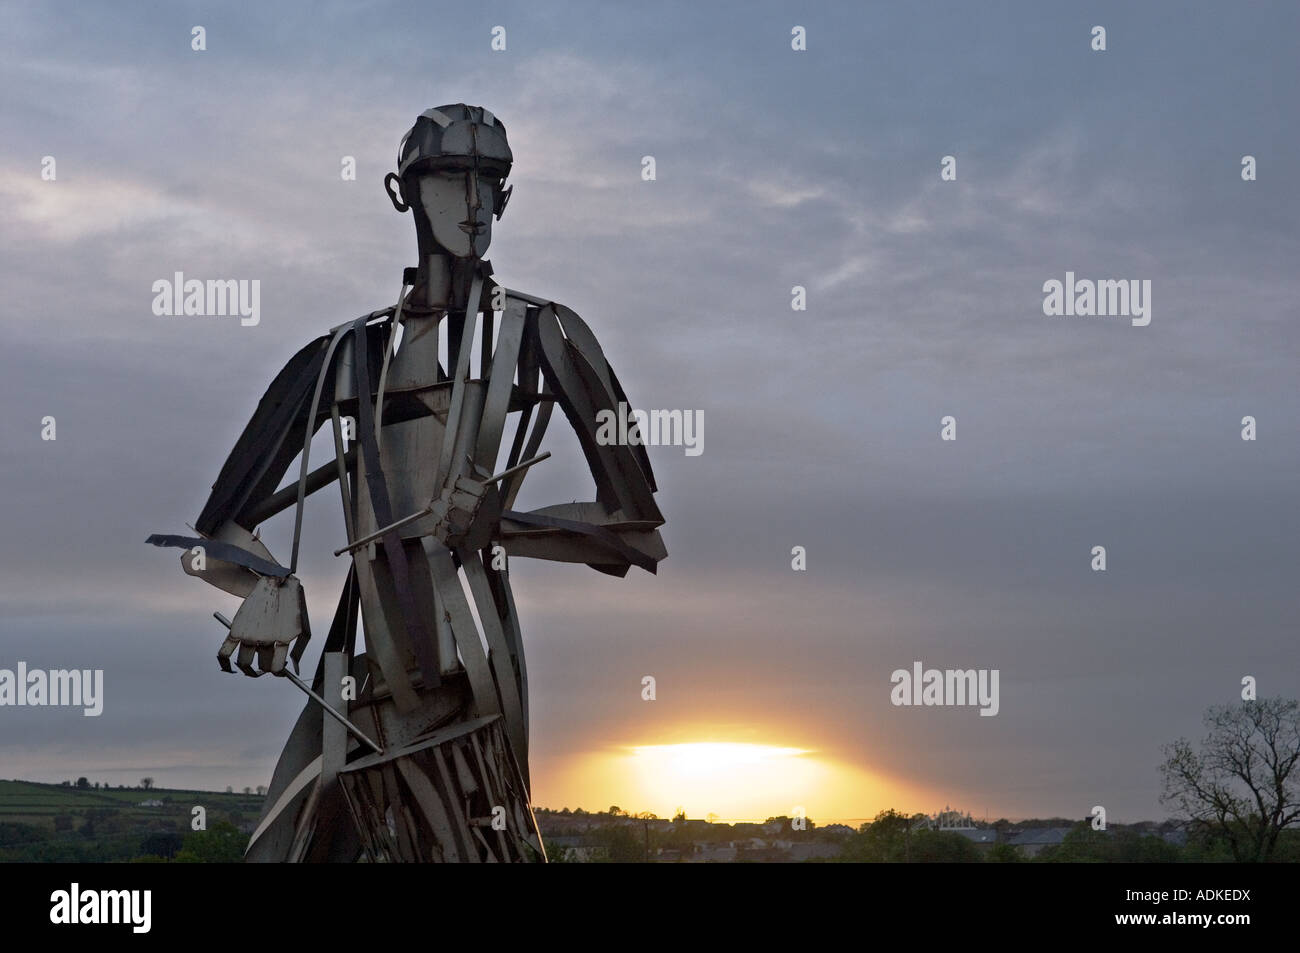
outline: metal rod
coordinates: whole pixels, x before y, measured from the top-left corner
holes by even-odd
[[[378,754],[384,754],[383,749],[374,742],[356,726],[311,689],[306,683],[286,667],[282,673],[310,697],[322,705],[326,713],[343,725],[358,738],[369,746]]]
[[[419,511],[402,518],[366,536],[362,537],[343,547],[334,551],[334,556],[339,556],[346,552],[350,552],[377,540],[391,532],[430,514],[433,508],[433,502],[430,505]]]
[[[355,725],[316,693],[303,681],[287,667],[281,673],[286,676],[299,688],[324,708],[325,712],[344,726],[359,739],[368,745],[378,754],[383,754],[383,749],[374,742]],[[228,629],[232,628],[232,622],[218,611],[214,611],[213,617]]]
[[[334,556],[338,557],[344,553],[353,551],[379,539],[391,532],[431,514],[435,502],[431,502],[428,506],[352,542],[344,547],[334,551]],[[508,477],[550,457],[551,453],[547,451],[535,457],[500,472],[482,481],[485,486]]]
[[[247,518],[249,526],[264,522],[297,502],[298,483],[296,482],[283,488],[248,511]],[[330,462],[310,472],[306,482],[306,494],[311,495],[336,479],[336,463]],[[356,453],[355,448],[347,450],[344,462],[350,465],[355,459]]]
[[[550,451],[545,451],[537,456],[508,468],[482,481],[486,484],[495,482],[506,478],[513,475],[518,472],[544,460],[551,456]]]

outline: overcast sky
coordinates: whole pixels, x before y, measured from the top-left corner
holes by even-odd
[[[238,603],[180,572],[175,553],[143,545],[149,532],[184,532],[270,379],[298,348],[333,325],[392,303],[415,248],[413,227],[381,193],[401,136],[425,107],[460,101],[487,106],[505,123],[515,157],[513,198],[488,254],[504,284],[569,304],[592,326],[634,405],[703,411],[704,453],[652,448],[669,556],[657,574],[610,578],[581,566],[515,560],[511,568],[529,659],[535,804],[604,807],[620,789],[584,787],[581,760],[628,745],[723,740],[794,746],[886,782],[887,794],[800,793],[813,818],[954,805],[980,816],[1083,816],[1098,803],[1116,820],[1158,817],[1160,745],[1200,734],[1203,709],[1237,699],[1242,676],[1255,675],[1261,695],[1297,696],[1300,246],[1298,7],[1291,4],[814,4],[656,4],[208,4],[0,4],[0,266],[5,414],[0,415],[0,666],[104,668],[105,713],[0,708],[0,776],[217,787],[265,784],[301,701],[285,681],[222,676],[213,658],[223,634],[209,613]],[[928,667],[1000,670],[1000,712],[891,706],[890,673],[920,660]],[[153,315],[151,283],[173,275],[261,280],[261,321]],[[1043,282],[1077,276],[1152,281],[1152,321],[1043,315]],[[316,632],[325,632],[343,574],[337,494],[310,499],[302,570]],[[591,498],[581,453],[553,427],[523,504]],[[282,562],[287,538],[273,523],[265,535]],[[1093,25],[1107,27],[1107,51],[1089,49]],[[957,181],[940,181],[942,156],[956,156]],[[1256,156],[1258,181],[1242,181],[1241,156]],[[1094,545],[1107,547],[1107,572],[1089,569]],[[942,416],[957,418],[957,441],[940,441]],[[658,701],[641,701],[644,674],[657,677]],[[807,547],[807,572],[791,571],[794,545]],[[357,181],[341,180],[342,156],[356,156]],[[807,288],[807,311],[791,310],[792,286]],[[1258,440],[1240,439],[1244,415],[1258,419]],[[193,25],[205,26],[207,51],[190,50]],[[791,50],[793,25],[807,28],[807,51]],[[57,418],[57,441],[41,441],[43,416]],[[507,50],[489,49],[494,25],[506,27]],[[42,157],[56,157],[57,180],[41,180]],[[640,178],[645,155],[656,157],[657,180]]]

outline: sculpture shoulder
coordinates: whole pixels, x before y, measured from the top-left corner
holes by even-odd
[[[341,331],[354,326],[360,321],[367,325],[372,322],[385,323],[391,319],[396,309],[396,305],[390,305],[386,307],[346,321],[331,327],[320,339],[328,340]]]
[[[573,308],[551,299],[530,294],[510,288],[504,288],[507,305],[513,301],[538,310],[539,314],[547,314],[558,320],[567,337],[573,337],[569,332],[570,327],[593,337],[589,327]]]
[[[507,306],[511,298],[538,308],[532,332],[547,381],[578,434],[594,470],[620,469],[621,485],[638,487],[635,503],[624,506],[626,511],[649,514],[649,518],[662,520],[650,496],[657,488],[646,447],[639,444],[618,448],[597,447],[594,422],[601,411],[614,411],[632,404],[597,339],[585,321],[572,309],[557,302],[507,289]],[[624,454],[630,459],[620,462],[609,459]]]
[[[360,321],[367,328],[368,366],[374,369],[372,380],[377,377],[385,324],[374,319],[391,316],[393,308],[388,308],[362,316],[310,341],[289,358],[270,383],[222,467],[208,500],[194,525],[201,533],[212,534],[226,520],[238,520],[247,514],[249,507],[274,491],[292,459],[301,450],[305,438],[315,431],[320,415],[309,420],[313,394],[325,363],[330,342],[338,332]]]
[[[604,380],[607,386],[613,388],[613,381],[609,379],[609,363],[591,327],[572,308],[558,302],[506,288],[507,307],[511,300],[536,309],[536,333],[544,348],[556,346],[562,341],[579,352]]]

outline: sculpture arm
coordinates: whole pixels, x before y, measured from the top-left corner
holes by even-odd
[[[283,671],[286,658],[297,663],[310,636],[302,587],[289,568],[279,565],[251,531],[260,520],[284,508],[278,501],[299,488],[296,482],[278,493],[275,489],[293,461],[331,413],[334,397],[333,378],[326,363],[332,353],[330,336],[319,337],[298,352],[274,378],[224,464],[195,526],[200,537],[150,536],[150,544],[185,548],[181,558],[184,571],[245,600],[230,626],[230,633],[217,658],[227,672],[234,649],[239,648],[238,667],[249,675]],[[366,334],[381,334],[379,327],[367,327]],[[253,669],[254,652],[262,671]],[[316,478],[314,489],[327,482]]]
[[[502,515],[500,534],[508,553],[565,561],[584,562],[601,571],[622,576],[634,564],[652,572],[667,553],[657,529],[665,522],[652,496],[657,490],[646,447],[603,443],[597,439],[601,411],[624,415],[630,403],[593,333],[577,314],[562,305],[547,303],[538,309],[526,329],[528,350],[521,359],[521,381],[527,360],[535,362],[546,391],[539,397],[558,404],[577,436],[596,485],[597,498],[594,502],[562,504],[523,513],[508,509]]]

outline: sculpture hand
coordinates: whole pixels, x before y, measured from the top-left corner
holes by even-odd
[[[485,546],[491,539],[495,525],[499,520],[499,510],[495,503],[486,505],[488,484],[466,477],[458,477],[451,486],[445,487],[431,506],[431,515],[435,521],[433,535],[450,548],[465,546],[476,549]]]
[[[239,648],[236,664],[245,675],[256,677],[268,673],[279,675],[284,671],[287,659],[292,658],[296,666],[305,648],[307,627],[304,620],[305,604],[300,581],[292,574],[283,579],[267,576],[260,577],[231,622],[229,632],[218,653],[218,661],[223,671],[232,672],[230,657]],[[255,655],[258,667],[253,666]]]

